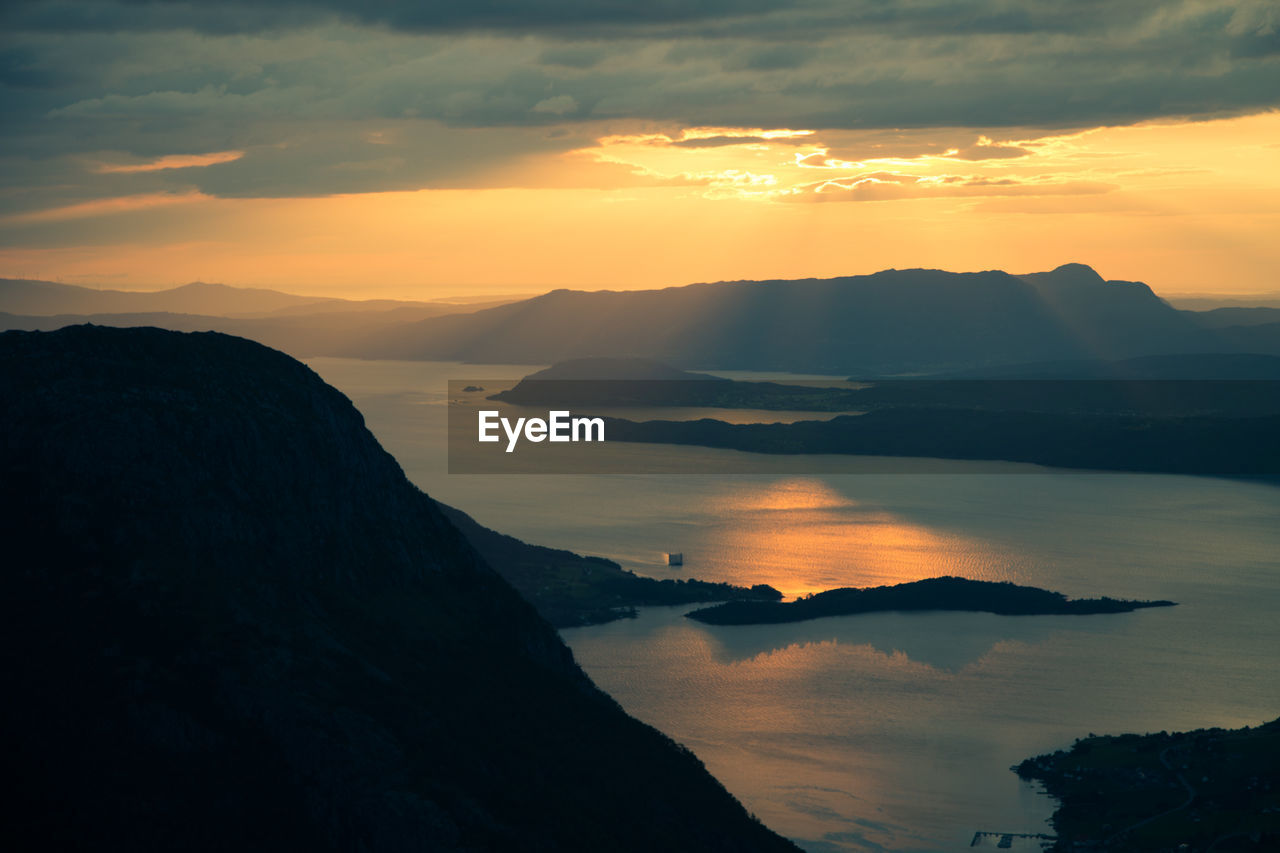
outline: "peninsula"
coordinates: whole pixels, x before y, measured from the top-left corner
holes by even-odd
[[[443,514],[462,532],[468,543],[552,625],[559,628],[597,624],[636,616],[638,606],[666,606],[739,600],[780,601],[783,593],[763,583],[747,587],[692,578],[660,579],[638,575],[611,560],[528,543],[483,526],[462,510],[436,503]]]

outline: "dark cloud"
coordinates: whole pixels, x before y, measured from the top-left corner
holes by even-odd
[[[0,189],[0,211],[16,212],[113,194],[194,190],[225,196],[307,195],[445,186],[519,185],[523,158],[587,146],[595,136],[646,128],[679,139],[684,126],[815,129],[833,158],[849,160],[946,154],[964,161],[1022,157],[1028,153],[1015,145],[976,141],[979,132],[1015,139],[1000,128],[1071,129],[1160,118],[1232,115],[1280,107],[1280,6],[1270,0],[1206,0],[1202,2],[1010,0],[682,0],[533,3],[499,0],[469,3],[332,0],[204,0],[10,0],[0,6]],[[95,173],[85,164],[108,155],[141,159],[243,149],[243,158],[207,168],[109,176]],[[760,143],[756,138],[721,136],[672,142],[685,148]],[[842,132],[863,133],[855,144],[841,145]],[[930,139],[904,131],[935,128]],[[375,143],[367,133],[394,130]]]
[[[791,0],[541,0],[535,3],[524,0],[413,0],[187,0],[8,0],[3,17],[13,29],[55,31],[104,31],[186,29],[215,34],[254,32],[309,25],[329,17],[412,32],[474,30],[517,31],[620,27],[661,24],[680,24],[758,14],[792,6]]]
[[[610,49],[607,45],[595,44],[557,44],[542,50],[538,58],[540,64],[579,69],[585,69],[593,67],[605,60],[610,54]]]
[[[722,62],[722,67],[728,71],[771,71],[798,68],[808,63],[814,54],[814,50],[806,45],[791,43],[751,46],[735,52]]]
[[[96,199],[144,194],[193,192],[222,197],[300,197],[427,188],[519,187],[544,185],[547,180],[528,169],[527,158],[586,147],[595,136],[578,132],[549,133],[540,127],[480,130],[447,128],[438,122],[402,121],[382,123],[377,130],[333,121],[289,122],[259,125],[251,133],[219,134],[216,120],[172,126],[162,153],[243,150],[241,157],[214,165],[135,172],[102,171],[102,166],[147,161],[161,152],[140,155],[100,138],[93,153],[72,153],[53,156],[13,155],[0,156],[0,218],[18,216],[42,209],[67,207]],[[585,187],[596,177],[588,170],[579,179]],[[597,176],[617,183],[617,174]]]
[[[275,31],[334,19],[414,33],[477,30],[500,32],[556,32],[603,37],[646,35],[658,38],[698,37],[705,38],[747,37],[768,40],[809,40],[842,30],[904,37],[927,36],[1070,34],[1110,31],[1136,26],[1181,4],[1164,0],[1075,0],[1067,4],[1056,0],[810,0],[538,0],[476,0],[462,3],[455,0],[6,0],[0,15],[12,31],[153,31],[181,29],[217,34]],[[1226,3],[1210,10],[1229,20],[1233,7],[1263,5],[1266,1]]]

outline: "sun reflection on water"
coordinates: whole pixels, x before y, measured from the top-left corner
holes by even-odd
[[[736,483],[708,506],[717,516],[733,518],[736,522],[718,533],[717,547],[727,556],[740,562],[741,582],[768,583],[792,597],[841,586],[870,586],[901,583],[944,574],[983,580],[1017,580],[1022,557],[990,542],[917,523],[876,506],[862,506],[857,499],[821,479],[799,477],[767,482]]]

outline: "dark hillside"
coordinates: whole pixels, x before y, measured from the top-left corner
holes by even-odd
[[[309,850],[766,851],[796,849],[751,819],[689,752],[627,715],[587,680],[555,633],[483,560],[375,441],[350,402],[295,360],[259,345],[216,334],[75,327],[58,332],[0,334],[0,481],[3,485],[0,637],[6,685],[0,718],[9,792],[3,800],[5,847],[14,850]]]

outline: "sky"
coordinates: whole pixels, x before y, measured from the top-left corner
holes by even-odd
[[[1280,5],[1272,0],[900,0],[477,0],[473,2],[362,0],[5,0],[0,12],[0,275],[142,290],[200,279],[334,296],[420,298],[543,291],[552,288],[625,289],[733,279],[826,277],[912,267],[1029,272],[1082,261],[1108,278],[1146,281],[1159,293],[1280,291]]]

